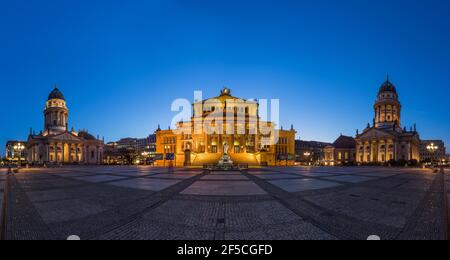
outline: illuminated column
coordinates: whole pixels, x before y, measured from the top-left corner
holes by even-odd
[[[388,160],[388,140],[385,140],[385,162],[389,161]]]
[[[206,132],[205,131],[204,136],[204,143],[205,153],[209,153],[209,150],[208,145],[209,147],[208,136]]]

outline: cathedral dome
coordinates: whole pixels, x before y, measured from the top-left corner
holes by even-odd
[[[390,92],[397,93],[396,87],[389,81],[389,78],[380,88],[379,93],[384,92]]]
[[[57,99],[65,100],[63,93],[59,90],[57,86],[55,86],[54,90],[49,94],[48,99],[48,100]]]

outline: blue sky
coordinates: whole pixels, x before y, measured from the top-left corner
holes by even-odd
[[[88,130],[95,135],[104,136],[107,141],[129,136],[142,138],[154,131],[159,123],[164,127],[168,126],[174,113],[170,111],[171,102],[177,98],[193,98],[193,90],[203,90],[205,96],[216,96],[224,85],[231,88],[234,95],[245,98],[279,98],[281,103],[281,121],[286,128],[294,123],[300,138],[308,140],[333,141],[340,133],[352,135],[372,120],[374,99],[388,72],[399,92],[403,108],[403,125],[410,126],[416,122],[422,138],[437,138],[450,142],[449,96],[450,92],[450,1],[363,0],[275,1],[200,0],[122,1],[17,0],[13,1],[0,0],[0,81],[3,109],[0,133],[0,144],[10,139],[26,139],[30,126],[38,132],[43,126],[43,110],[47,96],[57,82],[66,97],[70,111],[70,127]]]

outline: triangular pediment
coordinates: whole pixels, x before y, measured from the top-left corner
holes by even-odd
[[[394,134],[381,130],[375,128],[371,128],[362,134],[357,137],[357,139],[380,139],[385,138],[394,137]]]
[[[70,133],[66,132],[64,133],[53,136],[49,136],[49,139],[55,140],[68,141],[81,141],[78,137]]]

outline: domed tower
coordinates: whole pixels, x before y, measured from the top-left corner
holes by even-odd
[[[380,87],[374,107],[375,111],[375,116],[374,120],[376,128],[386,129],[401,130],[401,104],[399,100],[397,91],[395,86],[390,82],[388,78],[384,84]]]
[[[48,99],[46,103],[46,107],[44,111],[45,123],[44,127],[45,131],[49,134],[56,134],[61,133],[67,131],[68,127],[68,111],[65,100],[64,96],[57,86],[55,86],[54,90],[49,94]]]

